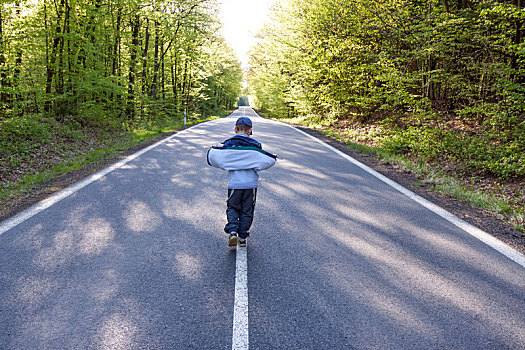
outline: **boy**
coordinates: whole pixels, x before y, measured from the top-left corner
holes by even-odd
[[[229,235],[229,247],[237,246],[246,247],[246,242],[253,219],[254,208],[256,200],[258,176],[257,172],[267,169],[275,164],[276,156],[262,150],[261,144],[250,137],[252,133],[252,121],[247,117],[239,117],[236,122],[234,130],[236,135],[223,142],[223,147],[213,147],[207,152],[208,164],[229,171],[228,178],[227,223],[224,229]]]

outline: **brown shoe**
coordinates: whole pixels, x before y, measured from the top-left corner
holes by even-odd
[[[229,236],[228,246],[232,247],[236,246],[238,241],[238,237],[236,232],[231,232]]]

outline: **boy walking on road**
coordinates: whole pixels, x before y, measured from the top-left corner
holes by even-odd
[[[258,171],[267,169],[275,164],[276,156],[264,151],[260,143],[251,137],[252,131],[252,121],[247,117],[239,117],[236,122],[234,130],[236,135],[223,142],[223,147],[213,147],[209,149],[207,157],[209,165],[229,171],[228,178],[227,223],[224,229],[229,235],[228,245],[232,247],[239,243],[240,248],[246,246],[246,240],[249,235],[249,230],[253,221],[257,190],[258,178]]]

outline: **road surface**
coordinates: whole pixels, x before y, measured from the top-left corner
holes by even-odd
[[[0,349],[323,349],[525,349],[525,267],[518,263],[524,256],[510,250],[516,262],[418,202],[312,138],[288,126],[257,117],[251,108],[241,108],[229,117],[194,126],[78,184],[0,224]],[[245,251],[229,250],[224,228],[227,173],[206,164],[206,147],[223,141],[233,133],[234,121],[240,115],[250,116],[255,124],[253,137],[282,158],[274,167],[261,173],[254,224]]]

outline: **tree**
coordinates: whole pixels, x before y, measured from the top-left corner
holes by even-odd
[[[208,103],[203,99],[195,99],[199,91],[212,88],[199,86],[209,81],[198,74],[209,56],[210,49],[225,41],[214,36],[220,25],[215,19],[217,8],[216,0],[196,0],[158,1],[148,4],[132,0],[41,0],[36,3],[27,3],[3,0],[0,9],[0,119],[7,119],[25,113],[44,113],[60,122],[75,119],[83,125],[118,121],[127,127],[142,123],[153,123],[162,119],[180,117],[183,110],[189,113],[197,113],[204,108],[199,103]],[[242,78],[238,75],[226,83],[217,85],[218,91],[213,93],[224,98],[214,111],[229,105],[226,95],[235,94]],[[224,77],[231,75],[231,60],[223,55],[215,61],[218,67],[225,67]]]
[[[273,22],[261,31],[258,42],[252,51],[248,78],[258,106],[274,116],[285,117],[291,114],[324,120],[351,119],[358,122],[391,124],[392,128],[406,129],[405,134],[411,133],[412,141],[404,140],[400,149],[421,152],[432,158],[446,156],[456,159],[463,153],[471,154],[462,138],[469,139],[470,133],[445,131],[442,126],[457,123],[464,125],[460,130],[475,128],[482,139],[479,159],[467,160],[474,167],[486,167],[502,176],[525,174],[525,156],[515,156],[525,153],[525,90],[523,86],[525,70],[525,48],[523,30],[525,15],[522,0],[445,1],[427,0],[420,1],[404,0],[383,1],[377,0],[287,0],[274,9]],[[455,150],[443,149],[433,144],[464,145]],[[429,133],[417,132],[418,128],[429,128]]]

